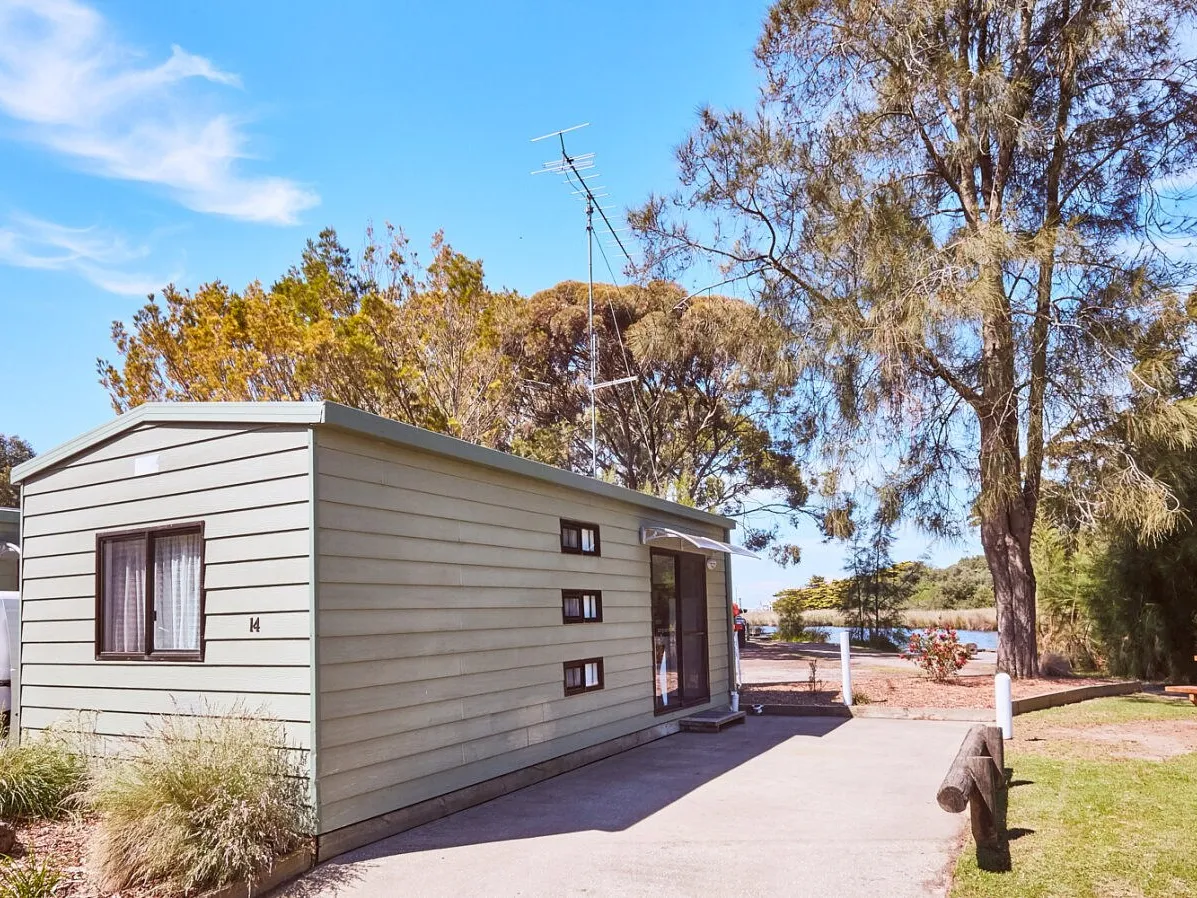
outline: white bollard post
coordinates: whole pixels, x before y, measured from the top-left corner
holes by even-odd
[[[995,677],[995,695],[996,725],[1002,729],[1003,739],[1008,740],[1012,738],[1012,717],[1011,678],[1007,672],[998,672]]]
[[[852,696],[852,688],[850,664],[850,654],[849,631],[844,629],[840,635],[841,673],[842,693],[845,706],[851,707],[853,703]]]

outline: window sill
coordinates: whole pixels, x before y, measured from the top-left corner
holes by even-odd
[[[94,659],[98,662],[107,662],[111,661],[122,662],[186,662],[199,663],[204,661],[202,653],[171,654],[161,653],[149,655],[142,654],[112,653],[97,653]]]

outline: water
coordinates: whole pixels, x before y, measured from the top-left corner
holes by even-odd
[[[958,639],[962,644],[975,643],[979,650],[997,651],[997,631],[978,631],[961,629],[956,631]],[[847,628],[828,626],[811,627],[828,632],[829,636],[829,641],[838,642],[840,635]]]

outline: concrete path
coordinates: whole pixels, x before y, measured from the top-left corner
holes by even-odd
[[[949,815],[938,808],[934,793],[970,724],[957,722],[851,719],[757,717],[719,734],[677,734],[336,858],[284,892],[290,898],[349,896],[666,896],[795,896],[895,898],[946,894],[945,873],[955,859],[967,815]]]

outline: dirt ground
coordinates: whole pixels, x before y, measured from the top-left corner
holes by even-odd
[[[1197,751],[1197,711],[1190,718],[1186,710],[1177,719],[1150,719],[1095,723],[1079,722],[1066,725],[1040,724],[1021,720],[1022,726],[1016,725],[1014,741],[1020,751],[1090,760],[1132,760],[1163,761]]]
[[[63,878],[54,893],[56,898],[166,898],[170,894],[161,887],[127,888],[114,893],[102,890],[87,876],[86,859],[87,845],[93,829],[93,823],[79,816],[57,821],[41,821],[20,825],[17,831],[17,847],[13,855],[16,863],[28,863],[28,859],[50,859]]]
[[[881,704],[897,708],[990,709],[994,707],[994,681],[991,675],[961,676],[943,683],[937,683],[918,675],[890,675],[853,672],[853,693],[867,698],[861,703]],[[762,684],[745,684],[740,699],[747,704],[832,705],[843,702],[837,677],[831,684],[820,682],[820,688],[812,690],[808,680]],[[1012,691],[1014,699],[1115,681],[1093,678],[1040,678],[1014,681]]]
[[[914,664],[897,653],[853,648],[851,661],[853,690],[861,702],[898,708],[993,709],[995,652],[982,652],[969,661],[959,675],[942,684],[931,681]],[[802,643],[750,642],[741,653],[741,669],[744,685],[740,700],[746,704],[830,705],[841,704],[839,645]],[[1108,679],[1077,677],[1014,680],[1012,691],[1016,699],[1089,685],[1116,682]]]

